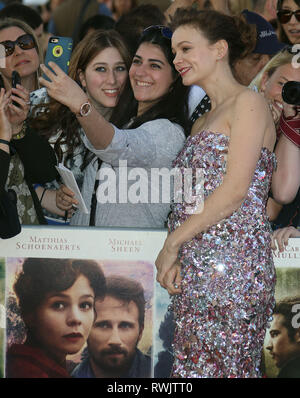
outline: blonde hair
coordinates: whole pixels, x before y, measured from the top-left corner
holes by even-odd
[[[12,18],[5,18],[0,20],[0,31],[12,27],[17,27],[23,30],[26,34],[30,34],[33,38],[35,43],[35,47],[41,64],[43,61],[43,55],[36,35],[33,29],[26,23],[24,21]]]
[[[26,23],[24,21],[12,18],[4,18],[0,20],[0,31],[12,27],[17,27],[24,31],[26,34],[30,34],[33,37],[35,45],[35,48],[38,55],[39,61],[39,65],[43,62],[43,54],[36,35],[33,29]],[[35,87],[39,89],[39,77],[41,73],[40,68],[39,66],[38,67],[35,73]]]
[[[269,79],[275,71],[280,67],[287,64],[292,64],[292,60],[295,55],[296,54],[292,54],[287,50],[283,50],[277,54],[273,57],[271,59],[259,73],[252,81],[249,86],[250,88],[254,88],[255,87],[260,91],[261,91],[262,79],[265,73],[267,73]]]

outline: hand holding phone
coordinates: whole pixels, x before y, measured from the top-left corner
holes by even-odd
[[[53,69],[48,65],[50,61],[58,65],[66,74],[68,73],[70,57],[71,57],[73,42],[72,38],[66,37],[53,36],[49,38],[47,50],[45,60],[45,64],[53,73]],[[43,76],[46,80],[51,81],[45,74]]]
[[[5,89],[5,86],[3,78],[1,74],[0,75],[0,89],[3,88]]]
[[[17,71],[13,71],[12,74],[12,88],[16,88],[18,84],[21,84],[21,78],[18,72]],[[18,107],[20,107],[20,103],[19,105],[16,101],[13,101],[12,104]]]

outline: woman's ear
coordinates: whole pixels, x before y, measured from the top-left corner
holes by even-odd
[[[82,70],[78,70],[78,77],[82,87],[85,88],[86,88],[86,84],[85,75],[83,71]]]
[[[261,78],[260,91],[263,92],[265,91],[267,85],[268,79],[269,81],[269,76],[267,71],[265,71],[262,76]]]
[[[228,44],[226,40],[219,40],[219,41],[215,43],[215,45],[217,56],[217,60],[219,60],[223,58],[227,55],[228,51]]]

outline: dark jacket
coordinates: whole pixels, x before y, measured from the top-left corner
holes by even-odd
[[[281,369],[277,377],[278,378],[300,378],[300,356],[286,363],[286,365],[282,368]]]
[[[5,186],[8,174],[9,168],[10,159],[10,155],[6,152],[1,149],[0,150],[0,171],[1,169],[0,176],[0,196],[3,191]]]
[[[119,377],[121,378],[151,378],[151,357],[143,354],[140,350],[136,349],[136,354],[133,362],[130,368],[126,374]],[[74,370],[72,371],[71,376],[75,378],[96,378],[91,367],[88,355],[87,350],[85,350],[85,357],[80,364],[76,366]]]
[[[4,194],[4,190],[9,176],[10,170],[9,166],[12,158],[15,157],[16,163],[18,165],[23,165],[24,171],[24,175],[17,178],[18,182],[15,179],[15,175],[12,171],[11,181],[10,182],[12,186],[18,184],[19,192],[23,192],[30,190],[36,213],[37,212],[41,212],[41,207],[36,196],[33,188],[33,184],[45,184],[46,182],[50,182],[56,179],[58,175],[55,166],[57,163],[56,156],[53,149],[45,138],[41,136],[34,130],[28,127],[25,135],[22,139],[16,140],[12,140],[10,146],[10,154],[0,149],[0,200]],[[0,209],[0,222],[5,225],[5,216],[2,206]],[[23,221],[20,217],[20,221],[23,225]],[[18,170],[22,168],[17,167]]]
[[[70,376],[66,370],[66,369],[49,357],[39,348],[23,344],[13,344],[7,352],[6,361],[6,378],[70,378]]]

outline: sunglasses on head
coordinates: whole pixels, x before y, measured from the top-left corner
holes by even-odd
[[[300,9],[299,9],[295,11],[286,10],[282,9],[282,10],[277,11],[277,17],[280,23],[284,24],[289,22],[291,19],[294,14],[298,22],[300,22]]]
[[[164,37],[170,39],[172,38],[173,32],[167,26],[161,25],[152,25],[143,30],[142,36],[143,36],[147,33],[153,31],[160,31],[163,36]]]
[[[16,45],[18,45],[22,50],[26,50],[33,49],[36,45],[33,36],[29,34],[25,34],[20,36],[14,41],[8,40],[1,42],[0,41],[0,45],[4,46],[5,50],[5,56],[7,57],[13,54]]]

